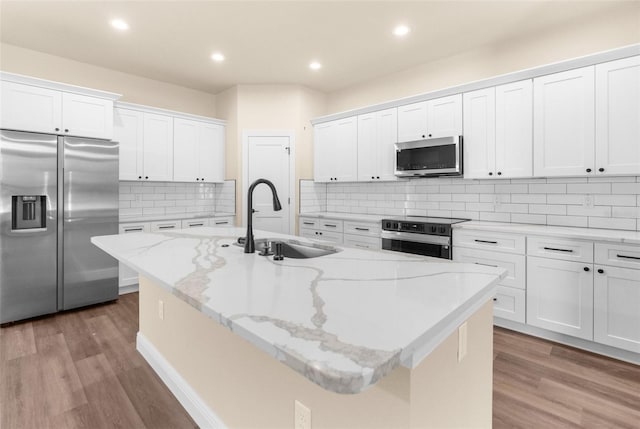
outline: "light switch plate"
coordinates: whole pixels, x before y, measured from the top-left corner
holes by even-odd
[[[458,328],[458,362],[461,362],[467,354],[467,321]]]
[[[295,399],[294,424],[294,429],[311,429],[311,410],[300,402]]]

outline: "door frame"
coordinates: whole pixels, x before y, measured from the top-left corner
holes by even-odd
[[[247,225],[247,208],[243,206],[245,205],[249,186],[249,173],[248,169],[249,155],[249,139],[252,137],[288,137],[290,142],[289,161],[289,207],[289,229],[288,234],[295,235],[295,229],[296,213],[293,212],[296,206],[295,173],[295,130],[261,130],[242,130],[242,192],[241,197],[243,198],[241,206],[242,216],[242,225]],[[281,200],[282,205],[287,202]]]

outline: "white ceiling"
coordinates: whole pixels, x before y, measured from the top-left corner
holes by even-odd
[[[262,83],[295,83],[328,92],[430,61],[503,40],[537,32],[619,6],[616,1],[386,1],[381,2],[359,1],[252,1],[2,1],[0,5],[0,37],[3,42],[117,70],[213,93],[237,84]],[[407,23],[412,29],[410,35],[401,41],[390,33],[397,23]],[[109,21],[116,17],[124,19],[132,28],[122,34],[110,27]],[[219,64],[210,60],[213,51],[223,51],[227,60]],[[323,68],[315,73],[307,65],[314,59],[322,62]]]

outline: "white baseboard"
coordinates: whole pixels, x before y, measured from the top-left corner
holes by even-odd
[[[202,429],[227,429],[222,421],[205,403],[186,381],[160,353],[150,341],[142,334],[138,331],[137,336],[137,349],[169,389],[191,417],[198,425]]]
[[[139,288],[139,285],[140,284],[136,283],[131,285],[121,286],[119,288],[119,295],[122,295],[135,292],[138,292]]]

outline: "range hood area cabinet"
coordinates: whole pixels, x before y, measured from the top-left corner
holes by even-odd
[[[462,94],[455,94],[455,95],[419,102],[398,107],[398,124],[397,143],[404,142],[443,137],[462,135]]]
[[[138,181],[187,182],[222,182],[224,178],[224,122],[219,120],[125,103],[118,103],[114,116],[114,139],[120,142],[120,180]]]
[[[109,140],[113,139],[113,104],[121,95],[112,93],[53,82],[5,72],[0,72],[0,128],[19,131],[25,131],[69,136],[95,138]]]

